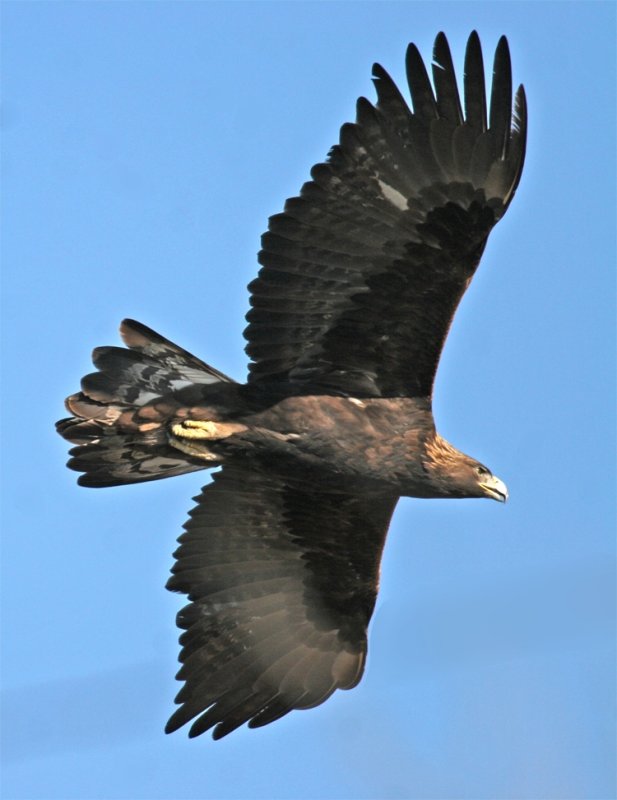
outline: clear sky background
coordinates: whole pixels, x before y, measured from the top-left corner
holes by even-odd
[[[3,680],[4,796],[8,800],[273,800],[428,798],[604,800],[615,797],[614,321],[615,289],[615,3],[406,3],[4,2],[4,412]],[[429,61],[434,35],[445,30],[460,74],[465,41],[472,27],[480,33],[488,65],[500,33],[510,39],[515,81],[525,83],[530,107],[528,158],[518,195],[488,244],[481,268],[457,315],[438,375],[434,411],[443,436],[489,465],[510,486],[511,502],[402,500],[391,525],[365,676],[358,688],[257,731],[242,729],[221,742],[162,734],[176,690],[177,636],[174,619],[183,599],[164,591],[176,535],[207,473],[144,485],[99,491],[77,488],[52,422],[63,415],[62,399],[76,389],[95,345],[118,344],[117,326],[124,315],[139,319],[239,380],[245,376],[242,330],[261,232],[333,143],[361,93],[374,98],[370,65],[378,59],[402,85],[405,46],[412,39]]]

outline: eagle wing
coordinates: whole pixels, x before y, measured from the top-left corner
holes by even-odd
[[[169,589],[187,594],[192,602],[179,613],[178,625],[186,631],[180,636],[182,666],[177,678],[186,682],[175,701],[182,704],[170,719],[166,731],[171,732],[197,716],[189,732],[193,737],[215,726],[214,738],[221,738],[249,720],[250,728],[268,724],[292,710],[318,706],[338,688],[350,689],[361,679],[367,650],[366,632],[376,599],[381,552],[397,497],[340,494],[294,482],[294,478],[262,473],[255,465],[231,463],[227,464],[203,490],[181,537]]]
[[[378,99],[376,107],[362,97],[357,104],[357,123],[344,125],[326,163],[316,165],[298,197],[288,200],[283,213],[271,217],[262,241],[259,276],[250,285],[252,308],[247,316],[247,352],[251,358],[249,382],[290,385],[298,392],[323,391],[360,396],[430,396],[441,351],[457,306],[476,269],[489,234],[510,203],[522,172],[526,138],[526,104],[522,85],[516,92],[513,111],[511,67],[507,40],[502,36],[496,49],[488,120],[482,51],[475,31],[468,40],[465,61],[463,114],[448,42],[442,33],[437,36],[432,57],[434,92],[416,46],[409,45],[406,62],[413,112],[381,65],[372,68]]]

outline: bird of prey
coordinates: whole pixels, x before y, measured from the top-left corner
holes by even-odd
[[[68,466],[80,472],[79,485],[100,487],[154,480],[203,469],[218,468],[200,494],[181,535],[168,588],[187,595],[190,602],[178,615],[182,688],[166,731],[173,731],[191,720],[190,737],[211,729],[216,740],[247,722],[253,728],[273,722],[293,710],[318,706],[337,689],[352,689],[362,677],[367,651],[367,628],[377,596],[380,561],[388,526],[399,497],[507,499],[507,488],[487,467],[453,447],[436,432],[431,408],[435,373],[453,315],[476,270],[490,232],[507,210],[519,182],[525,154],[527,110],[522,85],[513,98],[509,43],[503,36],[496,47],[489,103],[486,98],[483,59],[478,35],[473,31],[467,42],[461,95],[446,37],[440,32],[434,43],[431,81],[417,48],[411,43],[405,59],[412,108],[380,64],[372,68],[378,101],[358,100],[356,122],[342,125],[339,141],[281,213],[270,218],[258,258],[261,268],[250,288],[246,351],[251,360],[247,383],[238,383],[140,323],[125,319],[120,330],[126,347],[98,347],[92,355],[97,371],[82,378],[81,391],[65,401],[72,416],[57,423],[60,434],[74,444]]]

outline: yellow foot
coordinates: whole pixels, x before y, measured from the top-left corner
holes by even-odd
[[[247,430],[246,426],[238,423],[232,423],[216,422],[209,420],[193,420],[189,419],[179,423],[173,424],[171,428],[173,435],[179,438],[194,440],[213,440],[226,438],[232,435]]]
[[[205,447],[205,442],[215,442],[246,430],[246,426],[236,423],[215,422],[211,420],[197,420],[189,419],[179,423],[174,423],[171,427],[171,434],[169,441],[172,446],[181,451],[196,458],[212,462],[221,460],[221,456]]]
[[[220,438],[217,434],[217,423],[210,421],[185,420],[181,423],[176,423],[172,425],[172,433],[179,438],[192,439],[207,439]]]

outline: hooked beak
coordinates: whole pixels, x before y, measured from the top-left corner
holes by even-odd
[[[487,497],[497,500],[497,501],[505,503],[508,498],[508,491],[506,485],[498,478],[496,476],[490,475],[484,481],[479,484]]]

